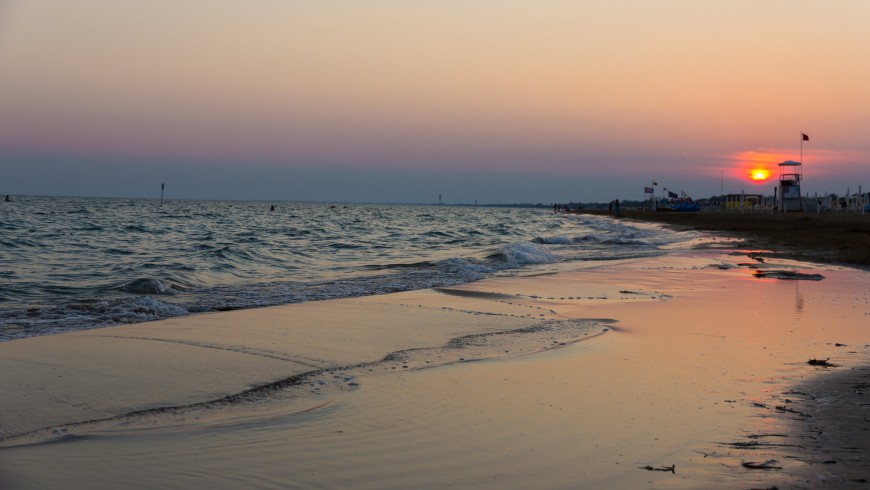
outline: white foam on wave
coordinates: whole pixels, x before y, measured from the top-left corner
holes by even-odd
[[[505,245],[499,248],[497,254],[503,256],[507,263],[512,267],[518,267],[523,265],[544,264],[555,262],[558,258],[541,246],[530,242],[517,242]]]
[[[180,306],[163,302],[148,296],[119,299],[89,303],[73,303],[38,309],[29,309],[26,313],[12,310],[0,317],[0,341],[36,335],[49,334],[157,320],[190,314],[189,310]]]
[[[103,317],[108,318],[117,323],[130,323],[160,319],[189,314],[188,310],[179,306],[160,301],[148,296],[144,296],[131,301],[126,301],[113,305]]]

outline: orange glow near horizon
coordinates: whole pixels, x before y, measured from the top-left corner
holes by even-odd
[[[770,176],[770,171],[763,169],[754,169],[750,171],[750,179],[754,181],[762,181],[767,180]]]
[[[735,154],[730,158],[735,168],[733,175],[743,181],[747,181],[754,184],[762,184],[768,181],[774,175],[777,164],[794,158],[789,152],[772,149],[755,151],[745,151]]]

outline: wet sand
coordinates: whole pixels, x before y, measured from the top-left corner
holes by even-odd
[[[733,251],[733,240],[713,240],[699,250],[660,258],[618,261],[577,270],[487,280],[458,287],[213,314],[0,343],[0,388],[5,396],[0,421],[0,483],[3,488],[118,488],[176,488],[194,486],[218,488],[446,488],[868,488],[867,403],[855,379],[867,384],[867,319],[870,314],[870,277],[865,271],[777,259],[758,260],[750,251]],[[830,367],[808,365],[808,359],[829,359]],[[758,269],[794,273],[756,277]]]

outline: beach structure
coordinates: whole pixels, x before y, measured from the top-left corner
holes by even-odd
[[[721,205],[722,209],[729,210],[752,210],[762,205],[765,200],[763,195],[759,194],[747,194],[743,193],[739,194],[732,193],[721,197],[722,201]]]
[[[782,212],[797,211],[804,211],[801,196],[802,163],[788,160],[778,164],[779,170],[779,192],[777,200],[777,206]]]

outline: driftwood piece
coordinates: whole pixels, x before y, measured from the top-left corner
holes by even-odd
[[[782,469],[782,467],[774,465],[779,461],[772,459],[762,463],[754,462],[743,462],[742,466],[748,469],[771,470],[775,470]]]
[[[756,270],[753,275],[758,278],[770,278],[784,280],[805,280],[820,281],[824,279],[824,276],[820,274],[810,274],[784,270]]]
[[[668,466],[664,466],[654,467],[649,465],[641,467],[640,468],[640,469],[644,469],[648,471],[655,471],[670,472],[675,474],[675,464],[674,464],[669,467]]]

